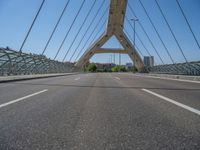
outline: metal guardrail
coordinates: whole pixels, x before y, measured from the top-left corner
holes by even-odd
[[[146,67],[146,70],[148,70],[148,72],[153,73],[171,74],[180,75],[194,75],[199,76],[200,74],[200,61],[196,62],[182,63],[173,64],[161,65],[160,65],[152,67]]]
[[[70,72],[70,71],[73,66],[73,64],[69,63],[64,63],[46,58],[47,57],[43,55],[29,54],[12,50],[8,48],[0,48],[0,75],[12,75],[31,74],[38,74],[57,73],[65,73]]]

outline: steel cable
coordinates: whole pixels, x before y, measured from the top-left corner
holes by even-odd
[[[140,37],[137,33],[136,31],[135,33],[136,35],[139,40],[145,49],[149,56],[152,56],[149,51],[144,44]],[[129,24],[132,30],[134,31],[134,29],[130,21],[126,18],[125,18]]]
[[[20,48],[20,52],[22,52],[22,50],[26,41],[27,41],[27,37],[28,38],[31,31],[34,25],[36,20],[37,20],[39,14],[44,4],[45,0],[43,0],[36,14],[36,16],[35,16],[33,21],[28,31],[22,44]]]
[[[90,35],[90,37],[89,35],[82,49],[81,48],[81,52],[80,50],[75,60],[76,61],[79,56],[84,49],[87,44],[94,33],[94,32],[97,28],[100,23],[105,15],[108,9],[108,7],[107,7],[100,18],[95,26],[92,31]],[[106,23],[104,23],[101,27],[103,27],[101,29],[104,27],[102,26]],[[104,21],[106,22],[108,20]],[[97,35],[96,33],[95,37]],[[94,43],[94,38],[93,41]],[[100,31],[99,30],[99,32],[100,32]]]
[[[158,51],[150,38],[146,31],[144,27],[140,21],[139,19],[138,21],[139,25],[145,34],[151,45],[159,58],[163,65],[164,63],[164,62],[159,53],[158,52]],[[133,15],[137,18],[139,18],[137,16],[130,5],[129,4],[128,2],[128,7],[129,7]]]
[[[82,9],[85,2],[85,0],[82,1],[84,2],[82,2],[80,7],[73,21],[72,20],[72,25],[71,23],[70,27],[67,32],[58,50],[57,51],[56,56],[55,54],[54,61],[56,59],[62,47],[65,42],[67,37],[68,37],[69,32],[70,32],[77,18],[80,13],[80,12]]]
[[[185,20],[189,28],[189,30],[190,30],[197,45],[200,51],[200,45],[194,33],[188,20],[179,2],[177,1],[179,0],[176,0],[176,1],[178,5]]]
[[[86,30],[84,34],[79,43],[75,49],[74,52],[70,58],[69,62],[70,61],[71,61],[78,49],[83,40],[87,34],[89,30],[93,24],[95,20],[95,19],[99,13],[102,7],[105,2],[105,0],[103,0],[103,1],[100,6],[98,10],[97,11],[97,12],[92,19],[91,23],[90,24]]]
[[[71,0],[68,0],[63,10],[62,11],[62,12],[53,30],[45,46],[43,50],[42,55],[44,54],[52,38],[60,22],[63,16],[70,1]]]
[[[170,53],[169,52],[169,51],[161,37],[153,22],[150,17],[146,9],[141,1],[142,0],[138,0],[144,11],[150,22],[154,29],[162,44],[169,57],[173,64],[175,64],[175,63]]]
[[[86,21],[88,18],[91,12],[94,7],[95,3],[96,5],[96,0],[94,0],[92,5],[89,10],[85,18],[84,19],[84,20],[79,29],[73,40],[66,53],[62,61],[65,62],[63,61],[67,58],[66,57],[71,49],[79,34],[83,27],[86,22]]]
[[[158,0],[155,0],[155,2],[161,14],[165,21],[165,22],[167,25],[176,43],[180,51],[186,62],[188,62],[186,57],[177,39],[172,29],[165,16],[158,2],[156,1]]]

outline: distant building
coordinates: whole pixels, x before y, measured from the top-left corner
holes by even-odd
[[[144,65],[149,67],[153,67],[154,65],[154,57],[152,56],[144,56]]]
[[[95,63],[97,66],[98,71],[99,70],[106,71],[111,71],[111,68],[115,66],[115,64],[113,63]]]
[[[125,67],[127,68],[125,69],[129,69],[128,70],[133,68],[133,64],[131,63],[126,63]]]

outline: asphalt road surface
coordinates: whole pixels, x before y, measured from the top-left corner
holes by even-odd
[[[200,83],[180,82],[180,81],[149,78],[126,73],[125,74],[113,73],[96,73],[92,74],[81,74],[43,79],[39,79],[16,82],[4,83],[0,84],[0,150],[70,150],[129,150],[200,150]]]

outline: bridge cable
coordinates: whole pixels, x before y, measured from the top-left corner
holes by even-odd
[[[143,57],[145,56],[143,55],[141,49],[140,51],[139,47],[136,46],[138,45],[134,45],[137,50],[142,56]],[[126,33],[129,37],[131,40],[133,38],[130,38],[131,37],[130,34],[128,34],[128,31],[124,28],[125,35]],[[149,72],[150,71],[148,67],[146,67],[147,71]],[[151,56],[150,53],[149,56]],[[132,40],[132,41],[133,41],[134,40]],[[141,41],[140,40],[140,42],[141,42]],[[143,43],[143,42],[142,41],[142,43]],[[144,45],[143,46],[144,48]],[[148,51],[147,52],[148,54]]]
[[[44,4],[45,0],[43,0],[36,14],[36,16],[35,16],[33,21],[25,37],[25,39],[24,39],[22,44],[20,48],[20,52],[22,52],[22,50],[26,41],[27,41],[27,37],[28,38],[31,31],[34,25],[36,20],[37,20],[39,14]]]
[[[126,34],[129,38],[129,40],[130,38],[132,42],[134,40],[132,38],[126,29],[124,28],[125,35]],[[135,47],[142,57],[144,57],[143,53],[142,52],[138,47],[136,44]]]
[[[136,31],[135,33],[136,35],[139,40],[145,49],[146,51],[149,55],[150,56],[152,56],[149,51],[144,44],[140,37],[137,33]],[[134,29],[130,21],[129,22],[129,18],[128,20],[126,16],[125,18],[133,31],[134,31]]]
[[[104,17],[105,16],[108,9],[108,7],[107,7],[100,18],[95,26],[92,31],[90,35],[90,37],[89,35],[83,47],[79,52],[75,60],[76,61],[80,55],[81,53],[84,49],[88,43],[90,39],[94,33],[98,26],[101,22]],[[107,20],[107,18],[105,22],[101,27],[103,27],[100,29],[102,29]],[[96,39],[93,39],[93,43],[94,41]],[[97,35],[96,33],[95,37]]]
[[[168,49],[164,43],[164,42],[161,37],[153,22],[150,17],[146,9],[141,1],[142,0],[138,0],[144,11],[149,20],[155,31],[163,46],[165,50],[170,58],[170,60],[171,60],[173,64],[175,64],[173,59]]]
[[[182,55],[184,58],[186,62],[188,62],[186,57],[177,39],[171,27],[164,14],[162,10],[162,9],[157,1],[158,0],[155,0],[155,2],[157,6],[158,7],[161,14],[165,21],[165,22],[167,25],[176,43],[179,49],[182,54]]]
[[[145,34],[151,45],[159,58],[163,65],[164,63],[164,62],[159,53],[158,52],[158,51],[150,38],[146,31],[144,27],[140,21],[139,19],[138,21],[139,25]],[[137,16],[130,5],[129,4],[128,2],[128,7],[129,7],[133,15],[137,18],[139,18]]]
[[[60,51],[63,46],[64,42],[65,44],[66,39],[68,36],[68,35],[72,28],[77,18],[80,13],[80,12],[82,9],[85,2],[85,0],[83,0],[83,1],[74,19],[72,22],[72,25],[71,23],[70,27],[67,32],[59,48],[56,53],[55,58],[54,56],[54,61],[56,59]]]
[[[191,69],[190,67],[194,68],[196,71],[197,69],[193,67],[193,66],[189,64],[187,59],[178,41],[172,29],[165,16],[162,10],[162,9],[157,1],[158,0],[155,0],[156,4],[158,7],[167,25],[171,33],[172,34],[175,41],[179,49],[182,54],[182,56],[183,56],[185,60],[188,65],[188,68]]]
[[[63,16],[70,1],[71,0],[68,0],[63,10],[62,11],[62,12],[53,30],[45,46],[43,50],[42,55],[44,54],[52,38],[60,22]]]
[[[100,33],[103,28],[105,25],[107,21],[107,18],[100,27],[98,31],[97,31],[95,35],[89,44],[89,48],[92,44],[92,42],[93,44],[95,40]],[[75,59],[75,63],[76,62],[78,58],[85,48],[89,41],[92,36],[93,36],[94,32],[93,32],[92,32],[89,37],[86,41],[83,47],[79,52]],[[96,29],[94,31],[98,28],[97,27],[93,29]]]
[[[76,62],[78,58],[85,48],[87,44],[88,44],[88,47],[84,52],[90,47],[91,47],[92,43],[94,43],[95,40],[102,30],[102,29],[105,25],[107,20],[107,18],[100,27],[98,31],[96,33],[92,40],[91,40],[89,44],[88,43],[89,41],[91,37],[92,35],[93,37],[94,32],[89,35],[91,35],[90,38],[87,39],[83,47],[79,52],[74,61],[75,62]]]
[[[185,20],[190,30],[197,45],[200,50],[200,45],[195,35],[189,22],[180,4],[178,1],[179,0],[176,0],[176,1],[178,5]]]
[[[71,49],[79,34],[86,22],[86,21],[91,13],[92,9],[93,9],[95,4],[96,4],[96,0],[94,0],[92,5],[89,10],[85,18],[84,19],[84,20],[79,29],[75,37],[72,42],[65,55],[62,61],[63,63],[65,61],[66,57]]]
[[[69,62],[70,61],[71,61],[78,49],[83,40],[87,34],[90,28],[93,24],[95,20],[95,19],[99,13],[101,9],[105,2],[105,0],[103,0],[103,1],[100,6],[96,13],[92,19],[92,20],[90,24],[87,28],[84,34],[83,35],[83,36],[80,41],[76,48],[75,48],[74,52],[70,58]]]

